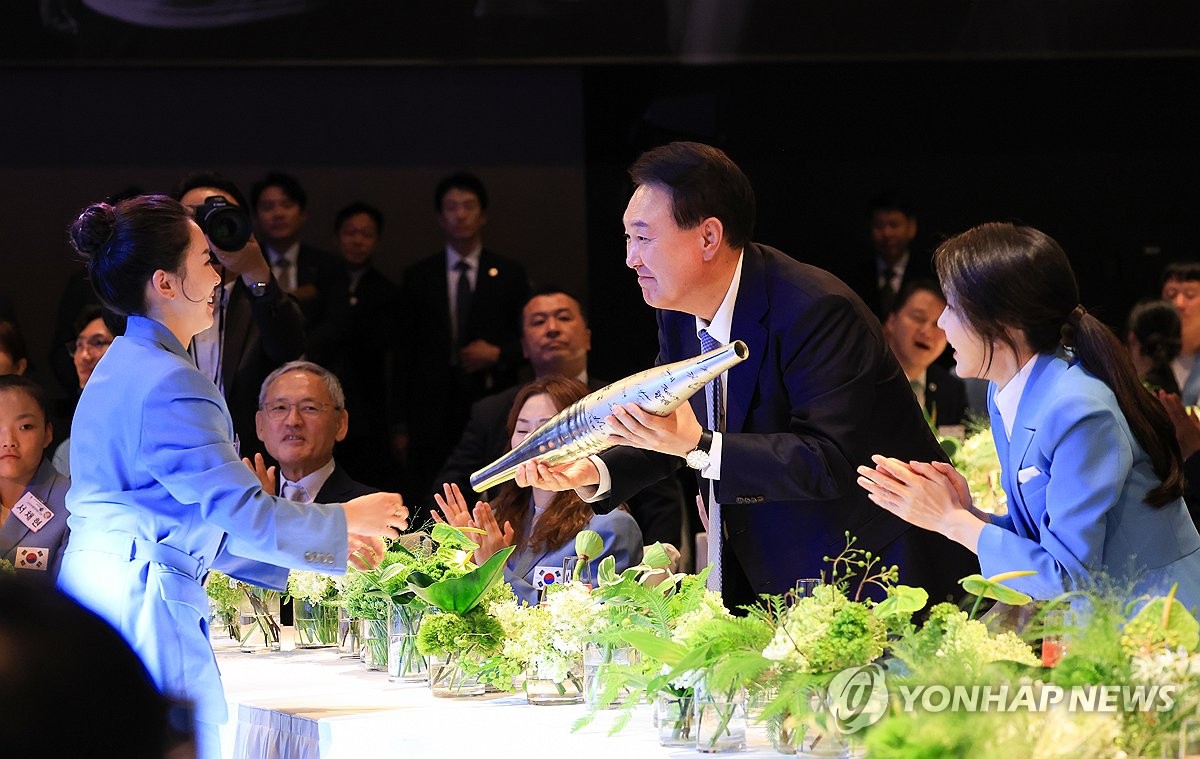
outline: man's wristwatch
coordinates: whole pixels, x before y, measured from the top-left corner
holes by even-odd
[[[695,448],[686,454],[685,461],[688,467],[698,470],[702,470],[708,466],[710,462],[710,457],[709,453],[713,442],[713,432],[709,430],[704,429]]]
[[[248,286],[250,293],[257,298],[262,297],[266,292],[269,285],[269,281],[264,282],[257,282]]]

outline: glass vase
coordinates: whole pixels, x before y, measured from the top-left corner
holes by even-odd
[[[696,726],[696,750],[705,753],[711,753],[739,751],[745,748],[746,738],[746,704],[745,693],[739,688],[731,692],[703,693],[695,698]]]
[[[655,724],[657,725],[660,745],[670,747],[694,747],[696,742],[694,727],[695,709],[694,704],[695,696],[689,688],[684,695],[666,694],[659,694],[655,700],[654,709]]]
[[[429,675],[431,694],[435,697],[446,698],[469,697],[483,695],[485,687],[476,674],[469,674],[463,669],[471,654],[469,650],[461,650],[449,653],[433,654],[428,657]]]
[[[361,634],[362,651],[361,655],[364,668],[369,671],[386,671],[388,664],[388,650],[389,640],[388,619],[371,619],[361,620],[362,629]]]
[[[339,658],[359,658],[361,654],[361,628],[360,621],[351,617],[344,607],[338,607],[337,636],[336,641]]]
[[[338,609],[326,603],[302,600],[296,604],[294,624],[296,648],[317,648],[335,645],[337,641],[338,629]]]
[[[609,643],[603,644],[587,643],[584,650],[583,667],[583,677],[585,700],[590,708],[615,708],[624,704],[629,694],[629,689],[623,686],[611,686],[608,681],[610,667],[631,665],[636,659],[636,649],[629,646],[619,646]]]
[[[533,705],[555,705],[584,703],[583,664],[579,661],[569,668],[565,674],[560,672],[551,673],[535,665],[531,665],[526,672],[524,688],[528,702]]]
[[[412,682],[423,682],[429,678],[428,660],[417,651],[417,635],[423,614],[422,611],[405,606],[394,606],[389,609],[388,624],[389,639],[387,656],[389,681]]]

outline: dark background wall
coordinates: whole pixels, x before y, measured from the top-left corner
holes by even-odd
[[[1200,10],[1136,2],[983,4],[960,1],[888,4],[844,2],[778,3],[538,1],[435,3],[418,18],[407,4],[346,1],[296,23],[192,32],[116,29],[67,1],[83,22],[75,32],[50,32],[23,3],[0,33],[0,234],[0,291],[14,301],[38,360],[48,351],[51,315],[70,267],[63,230],[80,206],[130,185],[161,191],[192,169],[219,168],[244,186],[272,167],[295,173],[310,190],[310,241],[330,246],[333,213],[357,197],[382,206],[388,222],[379,266],[391,275],[440,244],[428,194],[439,175],[464,166],[480,173],[493,193],[487,244],[527,261],[534,278],[584,291],[593,314],[595,374],[615,378],[648,365],[655,351],[653,320],[624,264],[620,219],[629,190],[624,170],[642,149],[673,139],[697,139],[724,147],[748,172],[759,194],[758,240],[835,271],[867,252],[865,203],[879,189],[899,188],[916,203],[926,252],[942,237],[988,219],[1021,219],[1058,237],[1076,264],[1085,303],[1115,325],[1135,299],[1151,293],[1162,261],[1198,254],[1196,215]]]

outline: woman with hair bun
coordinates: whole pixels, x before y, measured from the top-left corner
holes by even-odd
[[[300,504],[265,493],[257,476],[238,456],[229,413],[220,391],[196,367],[186,350],[194,335],[211,326],[218,277],[212,266],[209,242],[184,206],[166,197],[150,195],[86,208],[70,228],[72,241],[104,306],[128,318],[125,334],[113,342],[95,368],[78,402],[72,434],[69,536],[58,585],[122,632],[165,694],[194,704],[199,756],[219,757],[218,726],[228,717],[218,671],[207,633],[208,600],[201,583],[211,568],[241,579],[278,590],[285,587],[288,567],[340,574],[350,559],[361,566],[371,566],[383,552],[382,536],[406,528],[407,511],[398,495],[377,493],[336,505]]]
[[[977,553],[984,576],[1012,570],[1036,570],[1036,574],[1005,583],[1040,600],[1089,585],[1097,572],[1133,585],[1135,596],[1166,593],[1177,582],[1177,597],[1190,609],[1200,604],[1200,538],[1181,497],[1184,483],[1180,452],[1171,423],[1157,399],[1143,387],[1124,347],[1113,333],[1080,305],[1077,284],[1065,254],[1052,238],[1031,227],[991,222],[944,241],[935,252],[935,267],[948,301],[939,323],[953,347],[959,375],[991,380],[988,403],[1009,511],[1005,516],[988,515],[974,507],[964,478],[947,464],[906,462],[875,455],[875,468],[859,467],[859,481],[874,502],[917,526],[942,533]]]

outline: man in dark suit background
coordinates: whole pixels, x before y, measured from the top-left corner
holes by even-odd
[[[280,287],[257,241],[252,237],[241,251],[232,252],[213,247],[223,278],[223,287],[219,289],[213,326],[195,337],[189,349],[199,369],[212,379],[226,399],[243,456],[250,457],[265,450],[256,435],[255,420],[261,383],[274,369],[305,354],[306,344],[303,317],[298,303]],[[216,172],[196,172],[182,179],[172,195],[189,208],[199,207],[209,196],[217,196],[242,208],[249,207],[238,187]]]
[[[400,331],[399,318],[402,305],[398,287],[373,265],[385,224],[381,210],[358,200],[339,210],[334,225],[340,262],[337,279],[329,286],[328,315],[320,327],[309,333],[307,357],[336,373],[345,392],[347,412],[357,420],[339,446],[340,462],[356,478],[377,487],[395,489],[400,487],[399,464],[392,455],[391,428],[396,418],[396,376],[404,368],[397,365],[396,343]]]
[[[896,295],[911,280],[933,277],[931,255],[914,245],[918,232],[918,221],[913,206],[897,192],[884,192],[872,198],[870,204],[869,230],[873,255],[865,257],[850,257],[852,268],[845,270],[845,280],[882,322],[892,309]]]
[[[536,293],[522,309],[522,353],[531,363],[536,378],[557,375],[580,379],[594,392],[609,383],[588,375],[587,356],[591,346],[590,330],[578,299],[560,289],[548,288]],[[520,386],[515,386],[482,399],[473,405],[469,420],[461,438],[435,479],[435,492],[440,494],[443,483],[456,483],[469,503],[489,495],[476,493],[470,486],[470,475],[495,460],[509,450],[511,437],[505,427]],[[683,490],[678,480],[671,476],[630,497],[627,504],[648,545],[658,541],[680,546],[684,501]],[[494,497],[497,488],[489,493]]]
[[[908,379],[919,404],[924,408],[932,423],[939,427],[962,425],[968,405],[965,382],[936,362],[945,351],[947,344],[946,334],[936,323],[947,305],[938,283],[930,279],[914,279],[904,286],[894,301],[893,306],[884,323],[884,334],[905,375]]]
[[[349,424],[342,387],[333,373],[310,361],[291,361],[271,373],[263,383],[260,394],[260,408],[256,416],[257,435],[272,458],[278,462],[278,494],[290,500],[307,503],[340,503],[378,490],[355,481],[336,463],[333,455],[335,444],[345,438]]]
[[[320,325],[326,316],[329,287],[337,273],[337,261],[330,253],[301,241],[301,233],[307,220],[307,194],[296,178],[283,172],[271,171],[252,186],[250,199],[255,221],[256,235],[261,242],[270,267],[281,287],[298,301],[304,316],[306,330],[312,331]]]
[[[427,509],[431,504],[420,502],[433,490],[433,478],[458,440],[476,400],[515,385],[522,360],[519,327],[522,307],[530,297],[530,285],[523,265],[483,248],[483,229],[487,220],[488,194],[480,179],[462,171],[441,179],[434,191],[434,208],[445,238],[444,249],[410,266],[403,274],[401,286],[402,317],[400,335],[404,365],[399,377],[400,419],[406,430],[399,447],[407,454],[408,502]],[[420,525],[420,516],[411,521]]]
[[[608,417],[622,446],[567,465],[525,464],[517,481],[551,489],[576,488],[600,510],[622,501],[626,494],[687,464],[702,476],[701,492],[709,499],[714,584],[720,585],[727,606],[753,602],[760,593],[785,593],[801,578],[818,577],[830,567],[822,558],[840,553],[846,530],[885,564],[899,564],[901,582],[925,587],[935,601],[958,594],[957,579],[979,569],[971,553],[937,534],[913,528],[870,502],[856,482],[856,468],[878,452],[905,460],[945,460],[873,315],[850,289],[830,274],[751,241],[756,202],[747,177],[723,152],[698,143],[674,143],[645,153],[630,170],[636,188],[625,212],[626,264],[635,271],[646,302],[657,309],[661,363],[698,356],[702,343],[744,340],[749,355],[668,417],[655,417],[628,403]]]

